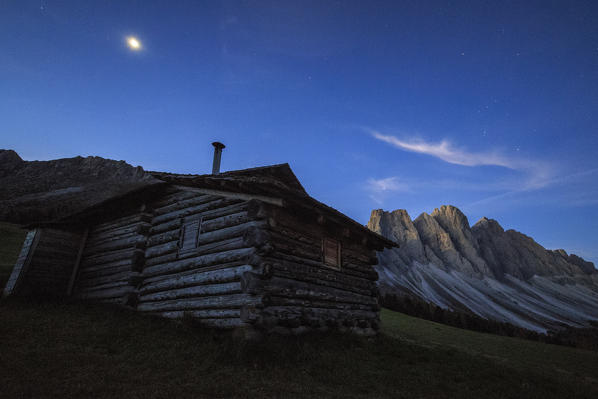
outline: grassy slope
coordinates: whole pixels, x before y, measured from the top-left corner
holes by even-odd
[[[37,303],[13,300],[0,302],[0,397],[143,397],[335,397],[339,398],[404,397],[514,397],[598,397],[598,353],[461,330],[385,310],[382,314],[385,334],[369,340],[339,335],[292,337],[268,337],[263,343],[251,344],[236,341],[227,334],[140,315],[131,311],[79,304]]]

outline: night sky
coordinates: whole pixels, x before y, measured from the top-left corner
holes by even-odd
[[[59,1],[0,0],[0,148],[14,148],[26,161],[93,155],[125,161],[145,169],[185,173],[210,173],[213,140],[224,141],[223,170],[229,170],[288,162],[310,194],[365,224],[373,208],[407,209],[412,217],[446,203],[460,207],[473,225],[482,215],[498,220],[503,226],[524,232],[548,248],[562,248],[598,262],[598,1],[483,2],[375,1]]]

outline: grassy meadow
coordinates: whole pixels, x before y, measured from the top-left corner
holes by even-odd
[[[295,398],[299,397],[320,398],[545,398],[598,397],[598,353],[463,330],[408,316],[387,310],[382,310],[383,332],[377,337],[368,339],[338,334],[316,334],[299,337],[267,336],[260,342],[244,342],[236,339],[229,333],[205,329],[195,325],[149,317],[124,309],[78,303],[41,302],[11,299],[0,301],[0,397],[21,398],[101,398],[116,397],[139,398],[187,397],[200,398]],[[3,233],[0,244],[3,273],[20,248],[17,237],[6,240]],[[4,225],[2,232],[11,230],[22,237],[22,231]]]

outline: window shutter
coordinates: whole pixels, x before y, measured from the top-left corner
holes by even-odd
[[[324,238],[322,244],[323,260],[325,265],[338,269],[340,269],[341,265],[341,249],[340,242],[336,240],[328,238]]]
[[[181,226],[181,230],[179,242],[179,254],[194,250],[198,246],[198,242],[201,226],[202,219],[200,218],[185,223]]]

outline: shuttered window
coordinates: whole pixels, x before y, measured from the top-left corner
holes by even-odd
[[[179,242],[179,254],[180,254],[194,250],[198,245],[199,235],[200,235],[202,219],[197,219],[185,222],[181,227]]]
[[[324,264],[333,268],[337,269],[341,269],[341,246],[339,241],[329,238],[324,238],[322,241],[322,252],[323,260]]]

